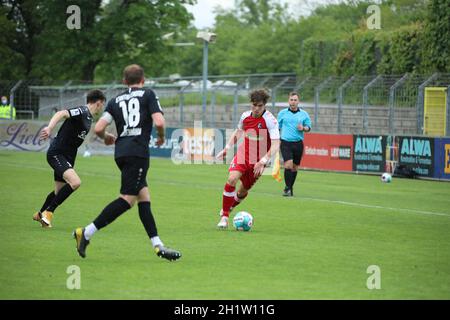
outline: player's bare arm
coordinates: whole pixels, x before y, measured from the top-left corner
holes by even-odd
[[[223,159],[223,158],[227,153],[228,149],[230,149],[233,145],[237,143],[242,136],[242,135],[244,131],[241,129],[236,129],[233,133],[226,145],[224,149],[217,154],[216,159]]]
[[[62,110],[55,113],[55,114],[51,119],[48,125],[44,128],[42,130],[40,134],[40,139],[45,140],[50,137],[52,131],[55,127],[62,119],[66,119],[69,118],[69,112],[66,110]]]
[[[106,119],[102,118],[96,123],[95,128],[96,129],[94,129],[97,136],[102,139],[104,140],[105,145],[111,145],[115,143],[116,137],[112,134],[106,132],[106,129],[109,124],[109,123]]]
[[[161,146],[165,141],[165,121],[164,117],[162,113],[157,112],[152,114],[152,119],[157,131],[158,135],[158,137],[156,143],[157,146]]]
[[[254,169],[254,173],[255,177],[256,177],[260,176],[263,172],[266,165],[273,155],[277,153],[279,150],[280,144],[280,140],[278,139],[271,139],[271,147],[269,150],[266,155],[265,155],[255,164]]]

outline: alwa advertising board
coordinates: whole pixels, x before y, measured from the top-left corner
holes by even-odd
[[[354,143],[353,166],[353,171],[362,172],[383,172],[385,167],[386,140],[386,136],[362,135],[353,135]]]
[[[399,145],[400,153],[399,160],[399,164],[402,164],[414,170],[421,176],[434,177],[434,138],[422,137],[408,137],[404,136],[400,138]]]

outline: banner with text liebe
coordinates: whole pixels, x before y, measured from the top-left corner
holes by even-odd
[[[404,165],[415,170],[419,176],[450,180],[450,137],[437,138],[420,136],[391,136],[305,133],[304,150],[301,167],[307,169],[328,170],[335,171],[379,173],[386,172],[393,172],[398,165]],[[161,146],[155,146],[156,138],[154,131],[149,145],[151,156],[164,157],[171,157],[181,163],[199,163],[212,162],[216,153],[223,148],[227,135],[226,131],[221,129],[200,128],[166,128],[166,142]],[[22,121],[0,120],[0,150],[6,150],[42,152],[47,150],[50,140],[42,141],[39,137],[40,131],[46,126],[48,122],[22,120]],[[101,140],[91,131],[80,151],[88,149],[93,154],[105,153],[112,154],[114,150],[114,146],[105,146]],[[53,135],[57,132],[55,128]]]

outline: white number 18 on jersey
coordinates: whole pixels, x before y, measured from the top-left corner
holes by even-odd
[[[128,101],[128,105],[126,101],[120,101],[119,107],[122,109],[123,118],[125,123],[122,134],[119,136],[133,136],[141,134],[141,129],[137,127],[140,121],[140,104],[138,98],[133,98]]]

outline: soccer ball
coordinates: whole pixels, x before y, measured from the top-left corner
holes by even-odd
[[[251,214],[247,212],[243,211],[237,213],[233,219],[233,224],[237,231],[249,231],[251,228],[253,224],[253,218]]]
[[[391,174],[387,173],[383,173],[381,177],[381,181],[385,183],[390,183],[392,181],[392,177]]]

